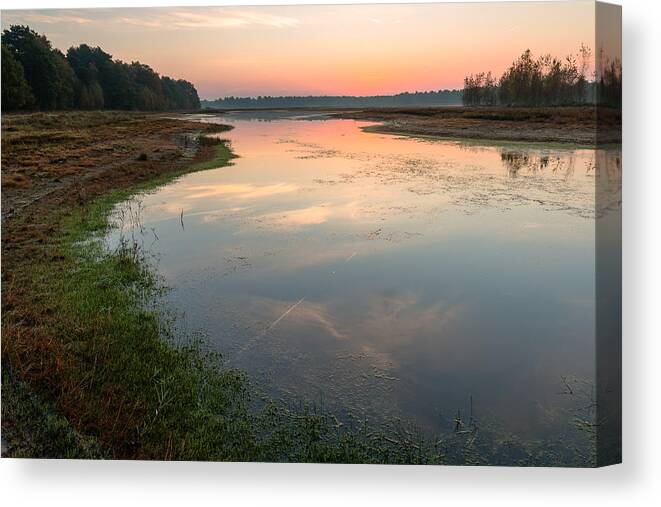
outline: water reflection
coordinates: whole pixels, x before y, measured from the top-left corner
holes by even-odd
[[[595,241],[595,183],[607,189],[622,176],[618,152],[605,150],[472,146],[456,142],[435,142],[363,132],[364,122],[313,118],[303,121],[271,113],[253,122],[247,114],[219,118],[206,116],[203,121],[232,122],[236,127],[228,135],[239,158],[229,167],[192,174],[144,198],[143,223],[158,234],[159,269],[173,289],[166,298],[184,316],[179,322],[182,332],[203,332],[208,342],[276,397],[320,399],[340,413],[377,418],[405,416],[431,429],[473,397],[475,409],[498,418],[508,430],[541,434],[551,413],[564,402],[558,394],[561,375],[594,378]],[[608,206],[619,206],[619,193],[613,189]]]

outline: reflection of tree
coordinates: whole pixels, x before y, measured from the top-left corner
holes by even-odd
[[[594,150],[594,155],[584,163],[585,175],[594,175],[595,179],[595,211],[597,216],[602,216],[606,210],[617,210],[621,208],[621,190],[622,174],[621,153],[620,149]],[[527,152],[508,150],[502,150],[501,155],[501,160],[508,172],[509,177],[515,178],[526,172],[530,175],[547,172],[566,181],[571,179],[575,175],[576,167],[576,160],[573,154],[564,157],[542,153],[538,154]]]
[[[521,168],[529,165],[529,159],[528,155],[521,152],[514,152],[508,151],[501,153],[501,159],[508,170],[509,176],[513,178],[517,177],[519,172]]]
[[[570,155],[564,159],[558,156],[553,157],[547,154],[537,154],[525,152],[520,152],[508,150],[501,151],[501,160],[508,171],[509,176],[513,178],[517,177],[522,170],[526,170],[531,174],[535,174],[549,168],[554,175],[560,171],[565,179],[569,179],[574,174],[575,166],[575,160],[573,155]]]
[[[594,164],[595,174],[595,190],[596,208],[597,216],[602,216],[607,210],[621,210],[622,177],[621,154],[621,150],[597,150],[595,154],[595,160]]]

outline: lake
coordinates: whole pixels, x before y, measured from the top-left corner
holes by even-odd
[[[235,129],[219,136],[230,140],[237,157],[232,166],[190,174],[139,198],[144,239],[168,288],[164,303],[177,315],[176,334],[199,337],[208,347],[221,352],[225,364],[242,370],[269,395],[289,403],[314,402],[346,419],[365,418],[376,421],[407,420],[431,432],[447,428],[458,409],[496,422],[508,431],[529,435],[544,435],[569,403],[563,393],[562,377],[583,378],[588,386],[595,378],[595,197],[596,165],[618,178],[620,151],[519,144],[493,145],[447,140],[427,140],[365,132],[369,123],[329,118],[318,114],[257,112],[193,116],[201,121],[231,124]],[[109,245],[116,244],[120,230],[109,235]]]

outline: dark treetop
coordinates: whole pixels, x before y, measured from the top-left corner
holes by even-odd
[[[2,110],[110,109],[153,111],[199,109],[200,103],[196,89],[190,82],[161,76],[147,65],[138,62],[126,63],[114,59],[99,47],[91,47],[85,44],[69,48],[66,55],[54,48],[46,37],[35,32],[27,26],[14,25],[2,33]]]

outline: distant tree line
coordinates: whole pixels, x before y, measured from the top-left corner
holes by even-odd
[[[425,107],[455,105],[461,105],[462,90],[440,90],[439,91],[417,92],[411,93],[407,92],[393,95],[363,96],[273,96],[239,97],[231,96],[210,101],[202,100],[202,108],[271,108],[304,107],[388,107],[414,106]]]
[[[189,82],[161,76],[147,65],[137,62],[127,63],[117,60],[98,47],[91,47],[85,44],[69,48],[66,55],[52,46],[49,40],[26,26],[15,25],[2,32],[2,110],[110,109],[153,111],[199,109],[200,101],[195,87]]]
[[[619,107],[621,103],[621,66],[618,60],[613,61],[607,60],[601,55],[597,70],[592,80],[588,79],[588,72],[591,54],[591,50],[582,44],[577,55],[570,55],[561,60],[550,55],[543,55],[535,60],[530,50],[526,50],[497,80],[490,72],[476,74],[465,77],[462,98],[463,104],[469,106],[491,106],[495,105],[516,106],[552,106],[597,103]]]

